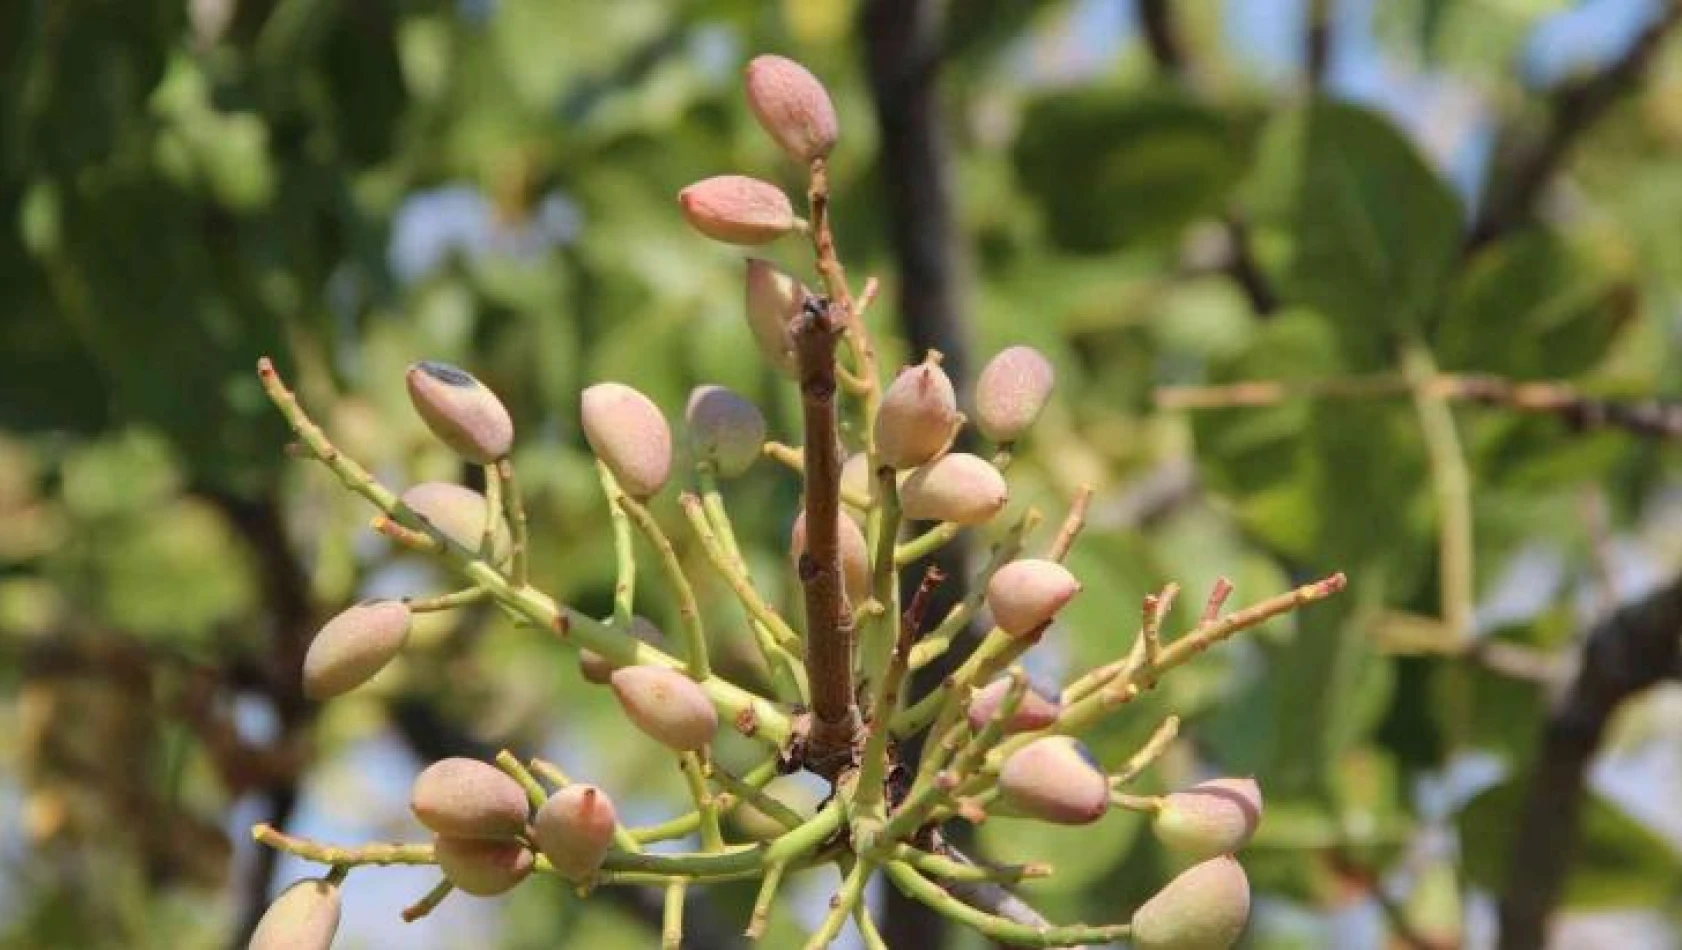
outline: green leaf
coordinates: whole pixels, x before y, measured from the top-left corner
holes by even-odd
[[[1391,122],[1365,109],[1345,104],[1317,102],[1277,118],[1265,133],[1250,197],[1258,224],[1276,229],[1286,248],[1279,281],[1285,299],[1321,310],[1333,322],[1352,369],[1384,368],[1391,362],[1385,344],[1388,335],[1420,326],[1437,305],[1458,257],[1464,214],[1455,195]]]
[[[1025,189],[1040,204],[1052,241],[1068,249],[1089,252],[1175,237],[1180,229],[1197,218],[1220,210],[1242,173],[1247,150],[1244,136],[1230,119],[1175,92],[1114,89],[1090,89],[1051,95],[1029,106],[1014,158]]]
[[[1492,373],[1524,379],[1547,379],[1574,376],[1592,367],[1605,353],[1619,330],[1626,326],[1634,298],[1568,244],[1548,231],[1530,230],[1481,250],[1453,285],[1440,323],[1434,328],[1434,350],[1442,370]]]
[[[1682,859],[1673,846],[1611,801],[1591,792],[1586,797],[1579,819],[1579,835],[1565,888],[1564,905],[1577,909],[1658,905],[1673,897],[1682,880]],[[1472,884],[1497,893],[1504,889],[1518,820],[1528,795],[1528,781],[1514,780],[1490,788],[1470,801],[1457,816],[1464,872]]]

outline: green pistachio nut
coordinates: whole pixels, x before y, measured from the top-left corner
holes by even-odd
[[[390,662],[405,645],[411,626],[411,611],[402,601],[374,600],[350,607],[329,620],[314,637],[305,656],[302,675],[304,692],[311,699],[322,701],[341,695],[367,682]]]
[[[837,542],[846,596],[853,605],[862,604],[870,595],[871,579],[868,546],[865,536],[857,524],[843,513],[838,513]],[[807,548],[806,514],[803,510],[796,518],[791,530],[790,547],[791,559],[798,576],[798,565]]]
[[[1250,840],[1261,820],[1263,808],[1261,792],[1253,777],[1230,777],[1211,780],[1164,796],[1151,824],[1156,836],[1171,849],[1192,860],[1200,861],[1217,855],[1234,853]]]
[[[1200,863],[1181,873],[1136,911],[1131,920],[1133,946],[1138,950],[1224,950],[1234,945],[1244,930],[1250,911],[1250,889],[1246,874],[1240,864],[1230,856],[1219,856]]]
[[[600,867],[610,847],[617,821],[616,809],[606,793],[591,784],[572,784],[552,794],[538,811],[533,823],[533,837],[540,850],[560,875],[574,882],[584,882],[593,876]]]
[[[436,437],[468,461],[487,466],[507,455],[511,449],[514,435],[512,420],[502,401],[476,378],[459,368],[439,362],[423,361],[409,366],[406,375],[407,389],[416,411]]]
[[[826,157],[834,147],[838,136],[838,119],[830,96],[820,81],[807,69],[794,61],[776,55],[762,55],[752,59],[744,71],[744,84],[748,105],[762,127],[776,144],[791,158],[803,164]]]
[[[330,950],[341,916],[340,887],[321,879],[311,878],[297,881],[281,893],[262,915],[248,943],[249,950]]]
[[[639,665],[620,668],[611,674],[610,686],[627,715],[640,730],[662,744],[676,751],[697,751],[712,739],[718,728],[717,712],[702,687],[683,673],[670,667]]]
[[[984,436],[998,444],[1015,442],[1035,423],[1047,402],[1055,382],[1055,372],[1049,361],[1036,349],[1026,346],[1013,346],[998,353],[988,362],[977,379],[975,389],[975,423]]]
[[[586,438],[593,452],[610,470],[625,492],[638,499],[646,499],[658,493],[669,477],[672,460],[672,440],[669,426],[656,404],[636,389],[619,383],[606,382],[589,386],[581,395],[581,420]]]
[[[715,385],[702,385],[692,391],[686,409],[686,421],[696,457],[708,463],[721,477],[732,478],[745,473],[760,456],[765,441],[766,421],[755,405],[729,389]]]
[[[994,573],[987,586],[986,601],[998,628],[1015,637],[1029,635],[1047,624],[1083,587],[1063,565],[1054,561],[1038,559],[1022,559],[1007,564]]]
[[[483,495],[460,485],[446,482],[425,482],[410,487],[401,494],[400,500],[435,529],[456,544],[472,552],[479,552],[484,540],[488,503]],[[490,557],[495,564],[507,557],[511,546],[510,535],[505,519],[498,513],[492,539]]]
[[[430,830],[438,834],[458,838],[511,838],[523,832],[529,812],[529,805],[525,792],[516,781],[492,765],[470,758],[450,757],[431,764],[416,777],[411,789],[411,807],[418,820]]]
[[[1030,686],[1026,690],[1013,715],[1006,721],[1004,730],[1007,734],[1037,730],[1050,725],[1057,720],[1062,708],[1057,701],[1048,698]],[[1010,686],[1009,677],[1001,677],[974,692],[966,708],[967,717],[973,728],[980,730],[993,718]]]
[[[445,878],[459,890],[477,896],[495,896],[506,892],[523,881],[533,868],[535,861],[533,853],[519,840],[459,837],[439,835],[434,838],[435,859]]]
[[[952,382],[935,359],[931,358],[920,364],[903,369],[883,394],[875,426],[877,455],[881,463],[899,470],[915,468],[933,460],[949,446],[961,421]]]
[[[947,521],[968,527],[985,523],[1002,510],[1008,500],[1008,487],[999,471],[985,460],[967,453],[950,453],[914,470],[901,487],[902,508],[906,517],[915,520]]]
[[[742,175],[721,175],[699,181],[681,190],[678,198],[683,215],[691,226],[702,235],[724,243],[751,246],[766,244],[795,230],[799,225],[789,198],[780,188],[762,180]]]
[[[1093,764],[1090,756],[1077,740],[1067,736],[1048,736],[1031,742],[1009,755],[999,771],[999,788],[1004,801],[1025,815],[1055,824],[1079,825],[1094,822],[1105,814],[1109,805],[1109,784],[1107,776]]]
[[[767,361],[779,372],[790,377],[798,376],[798,365],[790,332],[790,323],[800,313],[811,292],[798,281],[766,261],[750,257],[746,262],[745,281],[745,307],[748,324],[756,344]]]

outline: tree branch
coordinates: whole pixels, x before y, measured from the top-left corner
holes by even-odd
[[[1331,9],[1330,0],[1311,0],[1306,8],[1303,36],[1305,69],[1309,90],[1316,92],[1323,89],[1329,62],[1330,49]]]
[[[1506,887],[1500,901],[1500,950],[1525,950],[1543,945],[1547,921],[1563,890],[1565,879],[1576,851],[1587,769],[1615,709],[1632,696],[1676,674],[1682,655],[1682,578],[1681,574],[1657,592],[1612,614],[1589,631],[1574,682],[1555,704],[1544,725],[1540,748],[1511,853]]]
[[[805,594],[807,647],[805,661],[812,697],[812,716],[807,749],[807,766],[832,779],[848,764],[859,724],[852,679],[853,624],[844,596],[838,541],[840,454],[837,423],[836,346],[844,327],[833,317],[827,301],[813,297],[791,328],[798,358],[805,433],[805,503],[806,549],[799,559],[799,575]]]
[[[864,38],[868,73],[881,139],[880,163],[891,246],[899,276],[898,293],[903,332],[913,354],[936,349],[944,355],[943,368],[961,388],[971,379],[971,347],[962,294],[963,243],[954,219],[953,193],[938,83],[944,28],[943,5],[935,0],[869,0],[861,12],[860,30]],[[881,929],[889,946],[940,946],[946,931],[946,919],[892,887],[887,890]],[[904,568],[901,600],[910,600],[917,581],[929,567],[936,567],[949,579],[928,600],[929,614],[937,617],[965,598],[969,556],[967,539],[961,535],[930,558]],[[965,658],[969,637],[955,650],[915,674],[908,694],[914,700],[932,689]],[[921,736],[900,746],[901,761],[915,765],[921,755]]]
[[[1551,97],[1545,130],[1529,149],[1509,148],[1508,161],[1492,163],[1486,185],[1485,199],[1466,238],[1466,252],[1475,251],[1528,220],[1540,198],[1581,135],[1603,117],[1622,96],[1639,85],[1669,31],[1682,21],[1682,3],[1669,0],[1663,12],[1639,35],[1623,55],[1599,73],[1562,85]],[[1519,134],[1509,129],[1502,137],[1510,147]]]
[[[1187,64],[1187,59],[1175,24],[1169,0],[1138,0],[1137,8],[1140,31],[1144,39],[1152,61],[1161,75],[1177,80],[1183,79]]]

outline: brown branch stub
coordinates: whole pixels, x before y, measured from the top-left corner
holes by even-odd
[[[831,778],[846,766],[860,728],[852,681],[853,623],[845,598],[840,564],[838,534],[841,454],[838,438],[836,348],[847,315],[836,314],[826,299],[811,296],[791,328],[798,360],[805,432],[805,496],[806,550],[799,562],[799,577],[804,590],[807,636],[805,662],[812,693],[812,715],[807,740],[808,767]]]
[[[1506,885],[1499,904],[1500,950],[1543,946],[1547,921],[1561,895],[1576,848],[1589,764],[1617,707],[1632,696],[1675,675],[1682,658],[1682,576],[1677,576],[1661,589],[1605,618],[1588,633],[1574,681],[1553,707],[1547,719],[1509,861]]]

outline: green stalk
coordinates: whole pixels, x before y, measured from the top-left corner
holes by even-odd
[[[615,626],[628,631],[633,620],[637,573],[631,527],[628,516],[618,500],[625,494],[608,467],[598,459],[596,465],[598,475],[608,506],[612,527],[616,566],[613,619]]]
[[[658,522],[644,505],[627,495],[621,494],[616,500],[659,555],[661,564],[678,600],[681,625],[689,674],[698,682],[711,676],[705,634],[696,596],[673,546]]]
[[[1032,948],[1064,947],[1111,943],[1127,938],[1132,930],[1128,924],[1098,925],[1072,925],[1044,928],[1018,923],[964,904],[945,889],[921,875],[917,870],[901,862],[889,862],[884,866],[890,878],[904,893],[945,917],[966,925],[997,941],[1013,946]]]

